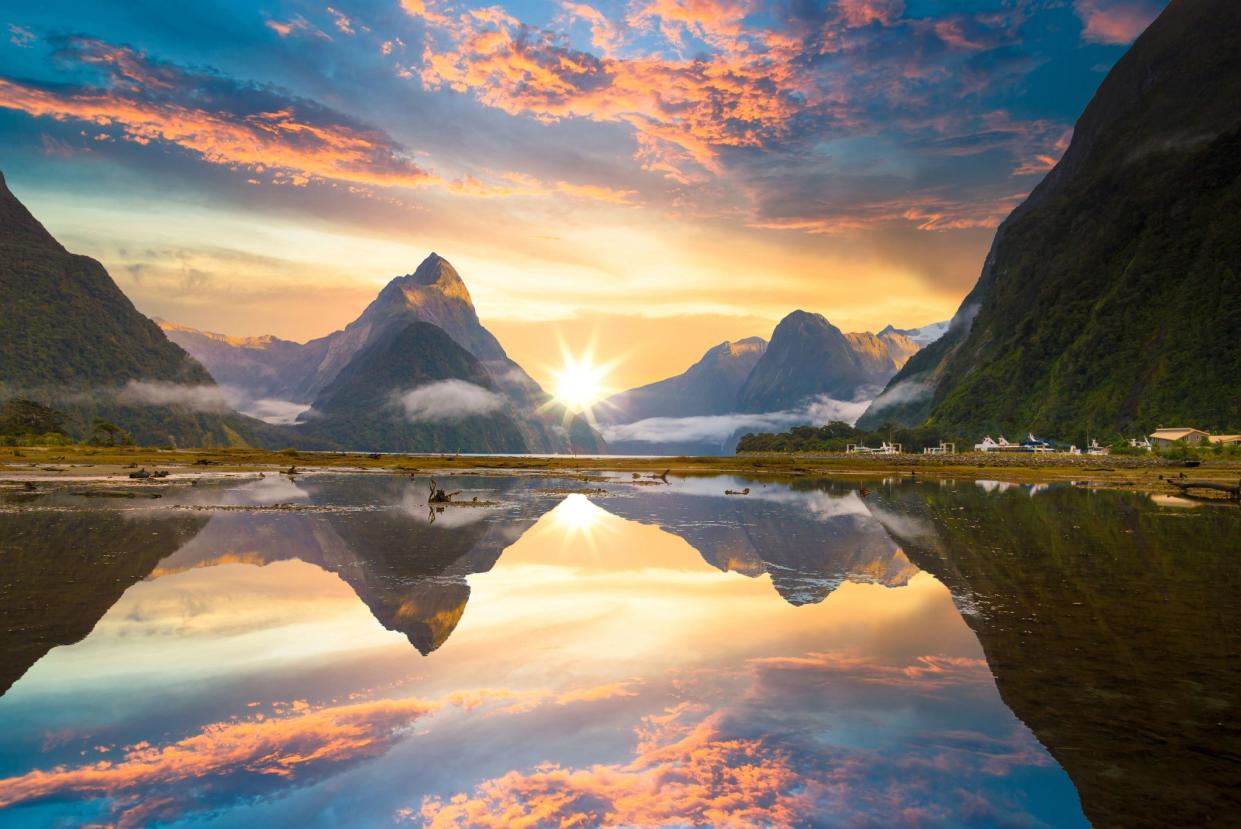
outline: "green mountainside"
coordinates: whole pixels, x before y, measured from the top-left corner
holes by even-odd
[[[885,423],[924,424],[960,433],[1035,431],[1064,441],[1146,431],[1161,425],[1191,425],[1210,430],[1241,430],[1241,105],[1241,5],[1233,0],[1174,0],[1110,72],[1076,125],[1073,141],[1060,163],[998,230],[980,278],[944,337],[910,359],[857,425],[870,429]]]
[[[89,437],[96,417],[116,424],[140,443],[190,446],[279,445],[288,443],[277,428],[233,412],[224,404],[204,406],[199,402],[151,404],[121,394],[130,381],[171,385],[193,394],[204,390],[215,396],[215,382],[201,365],[165,336],[157,324],[137,311],[98,261],[71,253],[58,243],[9,190],[0,174],[0,401],[25,397],[67,414],[65,430],[77,439]]]

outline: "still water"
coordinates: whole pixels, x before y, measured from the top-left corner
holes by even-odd
[[[0,826],[807,826],[1148,826],[1236,824],[1238,815],[1241,510],[1131,494],[987,482],[817,481],[788,486],[714,477],[655,483],[465,476],[439,482],[472,504],[428,511],[425,478],[323,474],[165,488],[162,500],[108,503],[66,495],[8,497],[0,506]]]

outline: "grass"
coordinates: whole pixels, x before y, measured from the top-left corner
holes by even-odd
[[[1100,457],[993,455],[974,453],[951,456],[912,455],[865,457],[836,454],[751,454],[716,457],[656,457],[652,458],[598,457],[472,456],[319,452],[241,448],[221,449],[171,449],[68,445],[28,447],[0,447],[0,476],[26,473],[31,464],[87,464],[98,466],[182,467],[202,471],[265,471],[288,468],[411,473],[485,472],[491,474],[544,474],[562,477],[602,472],[659,473],[666,470],[677,476],[727,474],[766,479],[847,476],[879,477],[896,475],[926,478],[993,478],[1030,483],[1074,480],[1119,487],[1166,489],[1162,479],[1184,473],[1191,478],[1231,482],[1241,481],[1241,461],[1230,459],[1204,461],[1201,467],[1188,471],[1178,461],[1149,457]],[[81,475],[84,469],[69,470]]]

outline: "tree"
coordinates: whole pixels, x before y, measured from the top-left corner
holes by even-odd
[[[100,418],[95,418],[92,425],[92,433],[89,441],[90,445],[105,446],[132,445],[132,439],[126,431],[115,425]]]
[[[63,434],[63,426],[66,418],[64,414],[49,407],[31,400],[19,398],[7,401],[0,410],[0,434],[13,436],[30,435],[43,435],[49,433]]]

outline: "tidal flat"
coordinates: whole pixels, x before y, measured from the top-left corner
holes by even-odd
[[[459,504],[428,504],[429,474],[310,469],[291,475],[232,470],[209,479],[163,479],[160,499],[97,499],[59,485],[0,492],[0,813],[3,825],[320,826],[413,826],[602,825],[784,826],[887,825],[896,819],[935,826],[1148,826],[1225,824],[1240,808],[1241,508],[1061,482],[855,474],[781,481],[749,476],[600,471],[577,474],[435,474]]]

